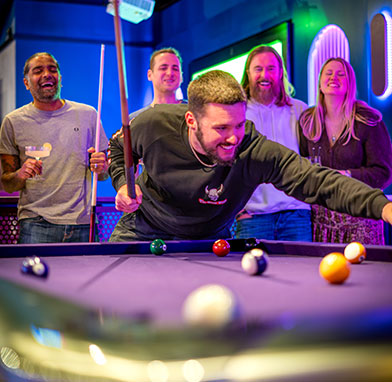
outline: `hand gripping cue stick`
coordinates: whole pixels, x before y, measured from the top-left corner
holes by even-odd
[[[124,139],[124,151],[125,171],[128,194],[129,198],[136,199],[135,186],[135,176],[133,166],[133,162],[131,140],[129,124],[128,102],[127,95],[127,90],[125,72],[125,64],[123,50],[123,44],[120,18],[119,13],[119,0],[113,0],[114,15],[115,39],[119,78],[119,82],[121,105],[121,116]]]
[[[98,99],[98,106],[96,123],[95,152],[99,152],[100,138],[101,109],[102,101],[103,76],[104,68],[104,55],[105,47],[102,43],[101,47],[100,66],[99,86]],[[95,172],[93,172],[92,198],[91,201],[90,227],[89,238],[89,242],[95,242],[95,228],[96,206],[97,186],[98,174]]]

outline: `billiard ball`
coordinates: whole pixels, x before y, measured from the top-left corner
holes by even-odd
[[[357,242],[352,242],[345,247],[344,251],[344,255],[349,262],[352,263],[358,264],[363,262],[366,258],[366,250],[364,246],[361,243]]]
[[[250,275],[260,275],[264,273],[268,266],[269,260],[267,253],[261,249],[257,248],[253,248],[253,249],[249,251],[244,254],[241,261],[241,265],[243,270]]]
[[[230,245],[227,241],[223,239],[219,239],[214,242],[212,249],[214,253],[215,254],[220,257],[223,257],[227,255],[230,251]]]
[[[324,257],[320,263],[319,268],[320,275],[326,280],[330,283],[335,284],[340,284],[344,282],[350,274],[350,264],[349,262],[342,253],[332,252]]]
[[[155,239],[150,245],[150,249],[151,253],[157,255],[161,255],[166,252],[167,248],[167,246],[163,240],[161,239]]]
[[[261,241],[255,238],[248,238],[246,239],[245,240],[245,246],[246,250],[249,250],[255,248],[259,243]]]
[[[238,317],[239,309],[237,301],[234,295],[227,287],[217,284],[207,284],[192,291],[186,299],[183,305],[183,316],[184,320],[188,325],[201,327],[214,328],[222,328],[235,321]]]
[[[30,256],[32,257],[27,257],[23,260],[21,268],[21,272],[25,274],[31,275],[43,278],[47,278],[49,271],[48,265],[37,256]]]

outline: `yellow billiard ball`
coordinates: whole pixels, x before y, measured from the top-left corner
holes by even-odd
[[[362,263],[366,258],[366,250],[365,248],[361,243],[357,242],[352,242],[346,246],[344,251],[344,255],[349,262],[352,263],[359,264],[357,263]]]
[[[326,280],[330,283],[335,284],[341,284],[347,279],[350,274],[350,264],[349,262],[342,253],[332,252],[324,257],[321,262],[319,268],[320,275]]]

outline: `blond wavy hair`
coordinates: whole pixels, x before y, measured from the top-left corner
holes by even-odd
[[[345,95],[342,107],[344,128],[341,135],[342,139],[347,139],[343,144],[347,144],[352,139],[358,139],[355,134],[354,127],[354,122],[358,121],[369,126],[375,126],[381,121],[382,115],[379,111],[369,106],[366,102],[356,99],[357,90],[355,73],[351,65],[342,58],[339,57],[335,58],[330,58],[324,62],[319,74],[318,85],[318,91],[316,105],[304,111],[300,118],[300,122],[305,136],[309,141],[317,142],[321,137],[325,121],[326,111],[325,97],[321,90],[320,83],[321,76],[327,64],[332,61],[336,61],[341,63],[344,69],[347,79],[348,86],[346,95]]]

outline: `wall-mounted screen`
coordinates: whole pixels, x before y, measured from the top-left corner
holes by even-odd
[[[199,75],[211,70],[218,69],[231,73],[240,83],[241,81],[247,57],[250,51],[254,48],[261,45],[269,45],[276,49],[283,59],[286,65],[289,79],[290,81],[291,67],[291,31],[292,29],[291,22],[286,22],[264,31],[232,45],[228,46],[201,58],[195,60],[190,63],[190,81]]]

